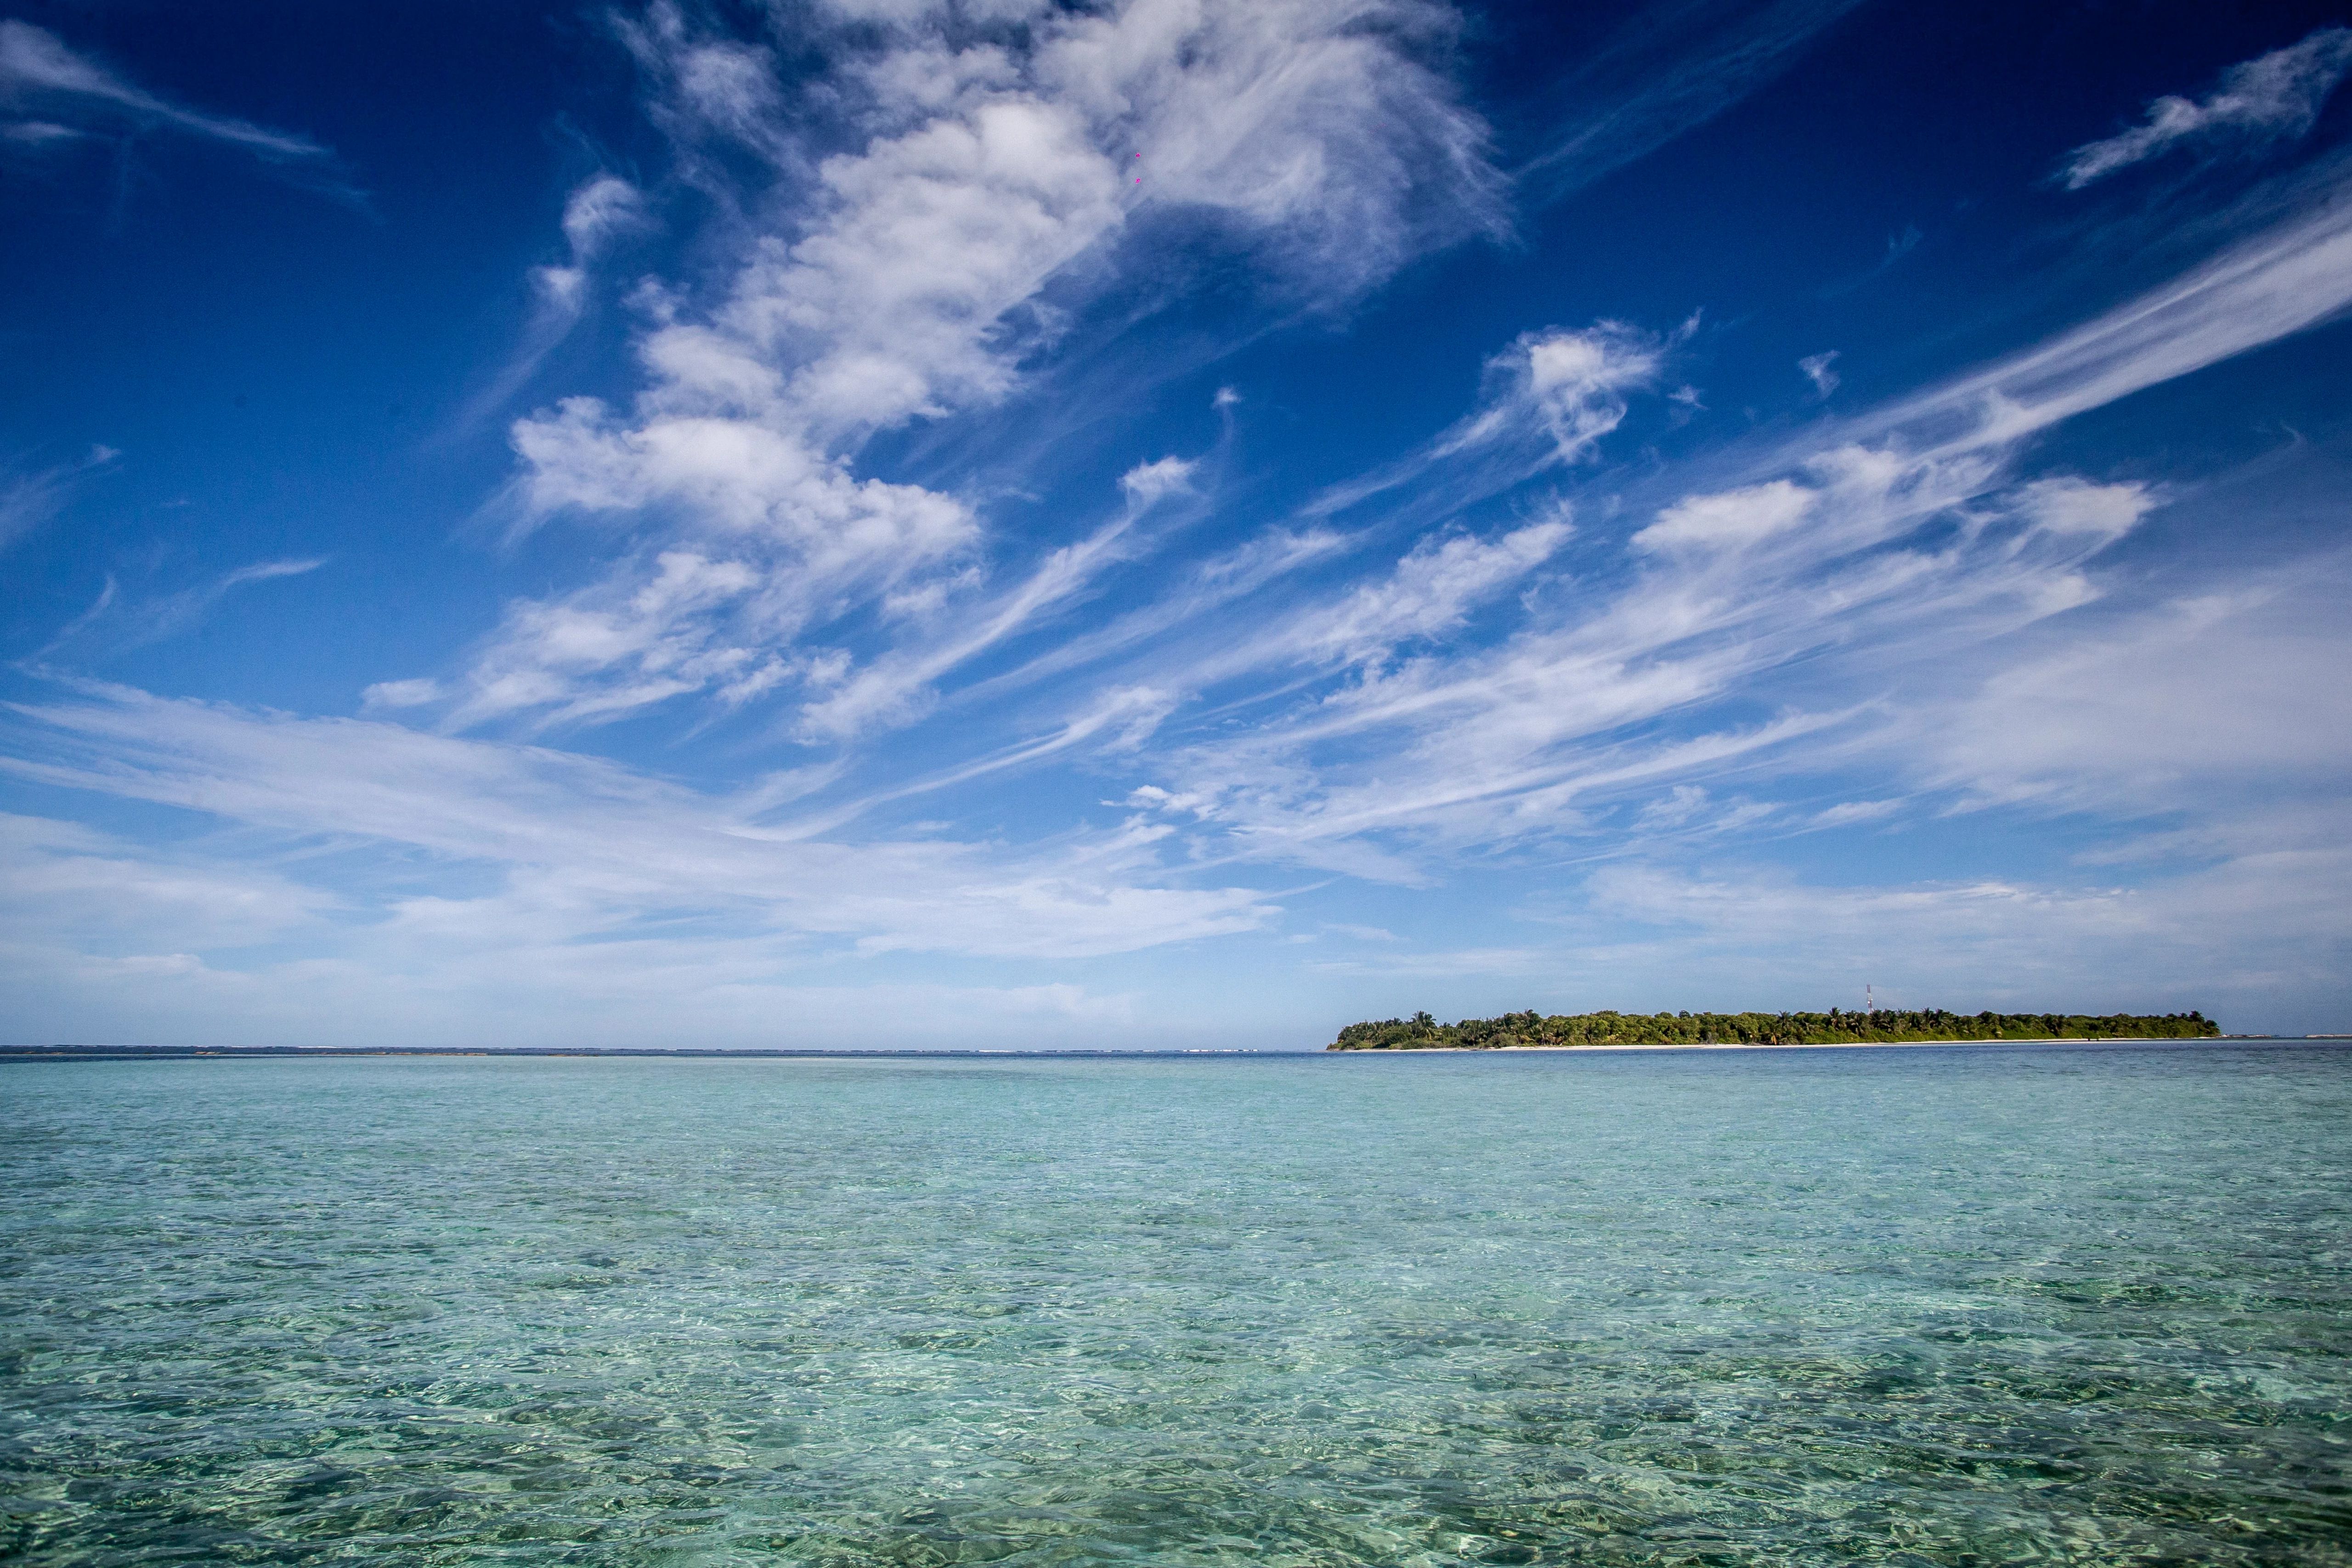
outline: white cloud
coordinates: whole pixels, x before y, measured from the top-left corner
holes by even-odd
[[[574,265],[583,265],[598,258],[614,236],[637,228],[646,221],[644,195],[629,182],[609,173],[594,175],[574,189],[567,199],[561,225],[572,251]]]
[[[1122,483],[1129,500],[1126,510],[1085,539],[1047,554],[1026,577],[992,600],[972,605],[958,623],[932,640],[887,654],[838,682],[835,690],[803,706],[800,731],[808,738],[845,739],[877,726],[901,721],[928,703],[931,686],[939,678],[1032,626],[1040,616],[1085,592],[1103,570],[1125,557],[1137,520],[1181,483],[1165,465],[1130,471]]]
[[[429,678],[373,683],[362,693],[362,706],[369,710],[414,708],[428,705],[441,700],[444,694],[438,683]]]
[[[796,237],[772,236],[758,247],[710,327],[735,352],[785,372],[774,393],[820,444],[1004,395],[1035,325],[1013,320],[1068,265],[1127,225],[1136,206],[1177,204],[1224,211],[1286,245],[1309,247],[1328,284],[1341,256],[1350,278],[1381,276],[1431,237],[1414,231],[1411,202],[1491,203],[1493,185],[1475,155],[1484,132],[1399,46],[1402,31],[1439,25],[1441,11],[1411,4],[1200,4],[1135,0],[1111,11],[1062,17],[1021,55],[990,44],[960,50],[929,31],[851,65],[845,79],[863,87],[886,133],[819,163],[813,207]],[[729,404],[741,389],[722,373],[711,385],[680,373],[665,395]],[[1411,162],[1415,135],[1446,151],[1427,168]]]
[[[674,327],[654,335],[646,353],[664,374],[660,403],[717,413],[781,412],[823,447],[856,438],[868,431],[1001,398],[1013,385],[1013,363],[996,342],[1011,314],[1122,220],[1117,174],[1081,116],[1061,103],[1023,95],[987,98],[819,166],[825,213],[797,243],[769,242],[750,262],[714,328]],[[735,365],[747,359],[765,373],[748,384]]]
[[[2060,533],[2081,533],[2106,539],[2117,539],[2131,531],[2157,503],[2157,498],[2146,486],[2137,483],[2093,484],[2069,475],[2029,483],[2019,490],[2021,508],[2044,528]]]
[[[1074,17],[1039,53],[1039,77],[1130,152],[1145,202],[1206,211],[1239,226],[1316,294],[1346,297],[1379,282],[1414,253],[1471,234],[1501,232],[1500,182],[1486,163],[1486,127],[1454,100],[1449,86],[1413,58],[1423,39],[1446,37],[1457,24],[1450,9],[1413,0],[1135,0],[1099,16]]]
[[[1360,585],[1327,608],[1300,615],[1284,628],[1280,647],[1259,645],[1248,650],[1249,658],[1272,662],[1337,658],[1351,662],[1381,662],[1400,644],[1456,630],[1472,610],[1519,584],[1564,543],[1573,530],[1566,521],[1548,521],[1516,529],[1488,540],[1463,535],[1427,541],[1397,563],[1388,577]]]
[[[1896,815],[1903,809],[1902,801],[1885,799],[1840,803],[1817,812],[1811,819],[1813,826],[1824,828],[1837,827],[1859,823],[1883,820]]]
[[[1396,508],[1385,525],[1391,528],[1443,526],[1475,507],[1549,470],[1594,462],[1603,441],[1621,426],[1630,412],[1629,395],[1652,385],[1671,349],[1694,326],[1696,319],[1664,340],[1619,322],[1604,321],[1580,331],[1550,327],[1524,332],[1485,363],[1478,402],[1471,413],[1406,457],[1328,488],[1299,510],[1306,520],[1333,519],[1375,500],[1387,500]]]
[[[1003,402],[1068,319],[1057,298],[1100,288],[1118,240],[1147,210],[1207,210],[1276,266],[1315,279],[1324,300],[1350,299],[1422,248],[1495,226],[1496,184],[1481,161],[1485,132],[1413,52],[1448,14],[1408,0],[1347,5],[1134,0],[1099,12],[1041,16],[1024,32],[977,37],[937,7],[893,7],[883,34],[843,35],[829,87],[864,131],[853,145],[819,156],[774,93],[775,63],[767,49],[700,34],[673,8],[658,7],[626,35],[661,91],[655,108],[684,148],[713,136],[754,148],[784,175],[720,300],[702,310],[670,302],[639,344],[650,384],[626,415],[578,398],[515,426],[523,525],[565,510],[629,519],[643,542],[596,582],[541,603],[517,605],[466,679],[459,723],[524,710],[574,721],[698,690],[736,699],[791,688],[839,650],[802,648],[802,635],[876,604],[919,621],[979,582],[980,520],[959,498],[856,476],[856,452],[876,432]],[[812,731],[840,734],[904,715],[952,652],[929,646],[866,660],[803,708]],[[726,594],[687,599],[660,592],[662,563],[685,554],[747,577]],[[583,191],[568,228],[601,233],[628,204],[591,203]],[[1159,496],[1183,476],[1171,466],[1129,477]],[[1579,393],[1548,384],[1534,393],[1562,410]]]
[[[1196,464],[1171,456],[1137,466],[1120,477],[1120,488],[1136,503],[1148,506],[1171,494],[1189,490]]]
[[[221,579],[219,586],[224,591],[247,584],[307,574],[327,564],[325,557],[314,557],[262,562],[232,570]]]
[[[1317,679],[1345,669],[1379,689],[1406,649],[1419,644],[1440,645],[1472,616],[1518,589],[1553,556],[1574,531],[1565,518],[1555,517],[1486,537],[1459,533],[1425,540],[1377,579],[1297,605],[1249,629],[1216,637],[1213,646],[1154,663],[1155,723],[1184,697],[1270,672]],[[1260,745],[1247,739],[1223,749],[1181,751],[1173,760],[1196,780],[1179,792],[1151,789],[1133,798],[1143,808],[1238,820],[1235,791],[1263,800],[1282,793],[1267,780],[1297,773],[1279,756],[1295,734]],[[1198,615],[1265,586],[1289,566],[1317,558],[1322,550],[1313,547],[1267,552],[1264,570],[1211,584],[1178,603]],[[1117,626],[1091,646],[1098,652],[1167,628],[1179,617],[1165,613],[1142,617],[1139,627]],[[1412,876],[1391,856],[1365,850],[1349,865],[1384,877]],[[1347,729],[1342,696],[1318,709],[1327,725]],[[1279,534],[1268,543],[1298,545],[1298,540]],[[1327,847],[1326,856],[1357,853]]]
[[[1656,521],[1633,536],[1635,548],[1653,552],[1691,546],[1708,548],[1734,547],[1754,542],[1796,526],[1819,500],[1819,491],[1784,478],[1738,490],[1688,498],[1662,511]]]
[[[789,140],[780,71],[772,51],[761,46],[695,31],[672,0],[655,0],[639,21],[615,17],[615,29],[656,89],[647,106],[653,118],[687,156],[686,178],[713,187],[719,177],[694,155],[703,143],[728,142],[753,152],[773,166],[786,166],[798,161]]]
[[[1817,395],[1825,398],[1834,392],[1842,381],[1832,366],[1840,356],[1840,352],[1833,350],[1802,358],[1798,362],[1800,370],[1814,388]]]
[[[1484,407],[1435,443],[1434,456],[1445,457],[1508,437],[1534,435],[1549,439],[1550,460],[1572,464],[1591,458],[1601,440],[1619,427],[1627,414],[1626,393],[1650,384],[1663,361],[1661,344],[1622,323],[1604,321],[1580,331],[1553,328],[1526,334],[1489,362]]]
[[[520,426],[517,443],[534,462],[526,490],[538,510],[657,510],[673,515],[672,547],[623,559],[600,580],[559,599],[518,602],[466,678],[459,723],[533,709],[564,721],[618,712],[688,691],[735,689],[757,671],[822,668],[821,656],[788,652],[801,633],[875,598],[919,584],[940,569],[953,571],[977,538],[977,521],[963,503],[919,487],[855,479],[845,460],[819,458],[801,442],[749,420],[666,416],[629,429],[591,399],[573,399],[556,416]]]
[[[2063,169],[2066,188],[2076,191],[2118,171],[2180,146],[2230,140],[2257,149],[2279,141],[2297,139],[2310,131],[2326,97],[2352,67],[2352,28],[2335,26],[2319,29],[2294,44],[2229,68],[2214,91],[2200,101],[2168,94],[2148,104],[2146,123],[2070,152]]]
[[[68,127],[48,121],[21,121],[0,126],[0,139],[23,146],[37,148],[57,146],[80,140],[84,133]]]
[[[1664,796],[1643,807],[1637,820],[1643,828],[1654,828],[1677,826],[1689,821],[1706,807],[1709,793],[1701,786],[1691,784],[1677,784]]]
[[[561,221],[568,252],[566,261],[532,268],[528,275],[532,297],[531,312],[516,347],[496,374],[473,397],[459,422],[471,425],[504,407],[589,312],[594,268],[618,237],[651,226],[645,195],[628,181],[603,172],[576,186],[567,199]]]

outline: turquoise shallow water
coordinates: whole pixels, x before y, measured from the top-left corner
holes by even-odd
[[[351,1060],[0,1066],[0,1558],[28,1564],[208,1563],[2352,1563],[2352,1050],[2199,1047],[1078,1061]]]

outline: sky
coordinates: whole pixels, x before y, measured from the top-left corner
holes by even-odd
[[[22,1043],[841,1047],[1314,1048],[1360,1017],[1851,1006],[2204,1013],[2238,1032],[2352,1028],[2352,13],[2315,5],[2092,0],[1929,8],[1864,0],[1471,5],[1426,0],[835,0],[341,6],[58,0],[0,14],[0,1036]]]

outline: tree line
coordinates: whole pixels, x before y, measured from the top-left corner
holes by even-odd
[[[1691,1013],[1623,1014],[1613,1010],[1547,1016],[1529,1011],[1440,1025],[1427,1013],[1347,1026],[1327,1050],[1373,1050],[1633,1045],[1759,1044],[1764,1045],[2041,1039],[2204,1038],[2219,1037],[2220,1026],[2196,1011],[2164,1015],[1960,1014],[1939,1009],[1848,1011],[1832,1008],[1825,1013]]]

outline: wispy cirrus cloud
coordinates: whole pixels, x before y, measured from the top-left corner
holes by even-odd
[[[2068,153],[2060,172],[2067,190],[2079,190],[2130,166],[2183,147],[2202,148],[2210,155],[2232,148],[2256,152],[2282,141],[2298,140],[2311,130],[2326,100],[2352,67],[2352,28],[2337,26],[2317,30],[2296,43],[2228,68],[2213,91],[2199,100],[2168,94],[2148,104],[2145,123]]]
[[[1915,445],[1959,451],[2020,439],[2080,414],[2326,322],[2352,305],[2352,211],[2338,182],[2320,190],[2305,206],[2187,269],[2180,275],[2033,347],[1888,405],[1842,427],[1866,440],[1899,431]]]
[[[0,125],[0,140],[21,148],[36,149],[61,146],[79,140],[83,133],[68,126],[38,120],[23,120]]]
[[[467,403],[459,418],[459,425],[471,426],[504,408],[527,385],[550,355],[573,332],[589,310],[596,267],[620,239],[652,226],[645,193],[630,182],[610,173],[599,173],[577,185],[567,197],[560,225],[568,248],[565,261],[534,267],[527,276],[531,305],[519,341],[500,369]]]
[[[136,952],[176,949],[202,931],[202,944],[215,951],[248,947],[272,941],[324,915],[334,905],[331,898],[268,868],[219,863],[199,854],[176,858],[154,853],[83,826],[0,813],[0,860],[9,867],[0,920],[18,928],[8,934],[20,942],[37,936]]]
[[[834,689],[804,704],[798,727],[803,737],[845,739],[868,729],[902,721],[929,699],[935,682],[947,673],[1033,626],[1039,618],[1087,591],[1106,569],[1150,546],[1138,541],[1139,523],[1162,501],[1185,493],[1193,464],[1171,458],[1139,467],[1122,478],[1126,506],[1086,538],[1047,553],[1026,575],[987,601],[965,605],[962,613],[933,637],[905,646],[830,683]],[[933,612],[943,594],[919,608]]]
[[[1545,199],[1558,200],[1633,163],[1718,116],[1786,71],[1863,0],[1678,0],[1645,9],[1555,90],[1564,108],[1541,148],[1513,172],[1518,183]]]
[[[79,460],[0,475],[0,551],[4,551],[52,519],[66,507],[75,483],[84,476],[111,466],[121,455],[114,448],[99,445]]]
[[[761,791],[740,800],[707,795],[594,759],[530,746],[430,735],[394,724],[350,720],[303,720],[86,684],[78,701],[13,705],[18,742],[0,768],[24,778],[208,813],[293,843],[357,839],[408,847],[495,872],[499,889],[473,899],[392,898],[394,919],[548,944],[657,933],[686,910],[768,944],[773,959],[826,950],[916,951],[1002,957],[1108,954],[1255,928],[1274,914],[1260,894],[1239,888],[1199,889],[1171,884],[1151,847],[1160,834],[1127,828],[1075,837],[1026,855],[933,838],[860,843],[831,841],[779,820]]]
[[[2092,563],[2137,527],[2162,498],[2145,484],[2023,470],[2029,437],[2056,423],[2324,321],[2352,299],[2352,220],[2325,203],[2048,342],[1904,400],[1811,429],[1748,468],[1747,483],[1681,495],[1615,537],[1622,554],[1592,539],[1573,564],[1590,588],[1528,604],[1516,631],[1302,691],[1234,738],[1200,739],[1165,750],[1154,811],[1178,801],[1209,853],[1366,869],[1362,841],[1374,841],[1398,876],[1418,876],[1417,858],[1589,836],[1609,843],[1618,809],[1728,771],[1797,767],[1882,732],[1876,694],[1914,669],[2095,603],[2105,593]],[[1302,641],[1328,611],[1303,605],[1231,646],[1276,649]]]
[[[348,181],[331,150],[307,136],[189,108],[138,86],[89,57],[74,51],[51,32],[17,19],[0,20],[0,102],[20,110],[38,110],[8,127],[8,139],[28,144],[50,143],[124,126],[165,130],[220,143],[299,174],[318,188],[349,199],[361,194]]]
[[[1478,404],[1472,412],[1405,457],[1329,487],[1301,509],[1301,520],[1318,522],[1348,513],[1378,498],[1395,499],[1389,527],[1430,527],[1551,470],[1593,460],[1601,443],[1622,426],[1633,395],[1650,386],[1694,321],[1664,337],[1644,332],[1626,323],[1604,321],[1580,331],[1552,326],[1525,332],[1485,362]]]
[[[1798,369],[1812,385],[1818,396],[1827,399],[1841,384],[1841,377],[1832,367],[1841,353],[1833,350],[1800,359]]]
[[[252,584],[307,574],[327,564],[324,556],[263,561],[231,570],[205,583],[144,599],[124,599],[115,578],[110,575],[98,599],[41,650],[44,658],[85,639],[100,642],[110,651],[119,653],[161,642],[195,629],[231,593]]]
[[[797,963],[793,943],[771,933],[664,928],[574,941],[579,913],[544,886],[501,900],[441,900],[394,886],[368,900],[327,895],[257,854],[249,832],[235,846],[197,841],[166,850],[50,818],[0,815],[0,976],[8,995],[11,1039],[286,1045],[450,1043],[637,1046],[677,1037],[679,997],[695,996],[694,1044],[797,1047],[866,1044],[877,1011],[889,1017],[894,1044],[969,1047],[1100,1034],[1098,1044],[1128,1042],[1153,1025],[1130,997],[1066,982],[992,985],[876,976]]]
[[[1916,775],[1977,804],[2026,802],[2144,820],[2186,811],[2221,795],[2292,799],[2331,795],[2352,745],[2352,694],[2336,676],[2345,644],[2336,625],[2352,582],[2352,559],[2338,554],[2303,561],[2291,574],[2258,573],[2166,598],[2055,645],[2034,647],[1990,676],[1981,686],[1937,705],[1932,728],[1912,724]],[[2249,809],[2248,824],[2267,814]]]
[[[1431,535],[1381,572],[1274,606],[1249,596],[1280,577],[1255,576],[1231,599],[1192,586],[975,691],[1108,659],[1106,679],[1154,693],[1154,741],[1127,762],[1152,781],[1133,801],[1147,817],[1178,828],[1205,860],[1286,859],[1379,879],[1423,880],[1428,858],[1571,838],[1623,843],[1624,814],[1727,773],[1788,772],[1889,743],[1878,692],[1906,674],[2096,603],[2105,592],[2093,565],[2163,500],[2148,485],[2023,470],[2030,437],[2075,413],[2129,395],[2325,320],[2344,299],[2342,218],[2326,207],[2290,220],[2051,341],[1897,402],[1804,431],[1731,487],[1687,493],[1585,540],[1569,568],[1585,586],[1535,592],[1575,534],[1564,513],[1513,530]],[[1404,489],[1400,512],[1415,516],[1427,489],[1461,502],[1588,458],[1625,419],[1625,393],[1656,379],[1665,347],[1613,326],[1592,334],[1534,333],[1500,357],[1483,405],[1414,458],[1312,504],[1318,518]],[[1788,832],[1881,819],[1891,806],[1792,810]],[[1204,740],[1186,715],[1201,700],[1251,716],[1240,732]],[[1328,550],[1275,551],[1313,537],[1284,526],[1261,542],[1289,568],[1328,559]],[[1453,467],[1501,450],[1518,453],[1483,489]],[[1538,349],[1591,374],[1538,374]],[[1491,613],[1487,636],[1458,637],[1471,612]],[[1740,826],[1770,815],[1750,804]]]

